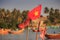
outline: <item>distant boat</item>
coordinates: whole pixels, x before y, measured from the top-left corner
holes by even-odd
[[[10,31],[11,34],[21,34],[24,30],[23,28],[22,30],[14,31]]]
[[[58,34],[46,34],[45,37],[47,37],[49,39],[60,39],[60,33]]]
[[[7,33],[11,30],[9,29],[0,29],[0,35],[4,35],[9,34]]]

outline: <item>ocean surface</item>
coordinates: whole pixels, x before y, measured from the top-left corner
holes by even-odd
[[[21,34],[15,34],[17,35],[12,34],[2,35],[0,35],[0,40],[26,40],[26,35],[27,31],[26,30]],[[34,32],[31,30],[29,30],[28,36],[28,40],[36,40],[36,32]],[[60,28],[55,29],[51,28],[48,28],[47,31],[47,33],[51,34],[52,33],[53,34],[60,33]],[[40,33],[38,31],[38,40],[42,40],[41,39],[39,36]],[[55,39],[54,38],[54,40],[55,40]],[[59,40],[60,40],[60,39],[59,38]]]

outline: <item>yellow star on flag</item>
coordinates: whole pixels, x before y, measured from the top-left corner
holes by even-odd
[[[38,15],[38,11],[37,11],[34,13],[36,17]]]

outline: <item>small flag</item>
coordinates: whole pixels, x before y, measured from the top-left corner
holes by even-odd
[[[25,27],[24,24],[25,23],[22,23],[17,26],[21,29],[23,29]]]
[[[25,27],[29,25],[30,21],[30,19],[28,17],[24,22]]]
[[[18,27],[22,29],[29,25],[30,21],[30,19],[28,17],[24,22],[18,25]]]
[[[44,40],[44,36],[45,37],[43,33],[41,33],[40,36],[41,39]]]
[[[44,38],[46,33],[46,29],[44,28],[40,28],[40,32],[41,32],[40,36],[43,40]]]

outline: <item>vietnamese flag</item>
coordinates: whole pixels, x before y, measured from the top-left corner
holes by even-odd
[[[32,20],[34,20],[40,17],[42,7],[43,6],[39,5],[33,9],[30,11],[29,10],[28,17]]]

